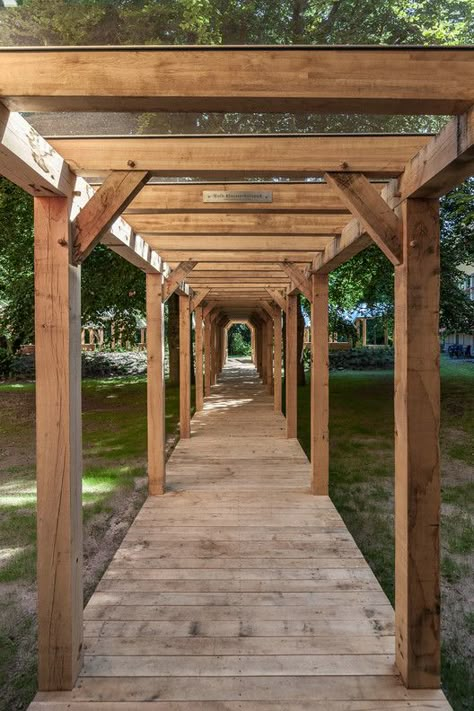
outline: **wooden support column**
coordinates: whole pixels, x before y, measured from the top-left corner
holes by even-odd
[[[266,348],[265,352],[267,377],[267,390],[270,394],[274,395],[273,362],[273,318],[268,317],[264,325],[266,337]]]
[[[165,425],[165,390],[164,367],[164,304],[162,296],[163,279],[161,274],[155,273],[146,273],[147,343],[147,424],[148,446],[148,490],[150,495],[159,495],[164,493],[165,487],[165,460],[166,448]]]
[[[70,224],[69,199],[61,197],[37,197],[34,201],[35,241],[36,426],[38,635],[39,661],[38,680],[39,690],[68,690],[73,687],[81,667],[83,650],[82,515],[81,358],[80,293],[80,268],[73,266]]]
[[[199,411],[203,409],[204,390],[203,369],[203,310],[201,306],[198,306],[195,310],[195,394],[196,410]]]
[[[365,317],[361,319],[362,327],[362,346],[366,346],[367,344],[367,320]]]
[[[191,404],[190,361],[190,350],[191,346],[190,331],[190,300],[188,295],[179,294],[179,342],[180,348],[179,355],[180,377],[179,391],[180,393],[180,438],[185,439],[190,437]]]
[[[311,454],[312,476],[312,494],[328,496],[329,470],[329,365],[328,340],[328,274],[312,274],[311,333],[311,376],[310,387],[311,409]]]
[[[297,294],[288,294],[287,301],[286,326],[286,351],[285,374],[286,404],[287,438],[297,438],[297,319],[298,299]]]
[[[207,316],[204,321],[204,354],[205,376],[205,388],[204,392],[206,397],[210,394],[212,380],[211,359],[212,335],[211,321],[210,316]]]
[[[255,366],[256,361],[255,348],[255,331],[254,327],[250,327],[251,339],[251,356],[252,362]]]
[[[404,682],[410,688],[437,688],[440,680],[440,634],[439,531],[440,509],[439,432],[440,407],[439,400],[439,348],[438,331],[439,309],[439,208],[437,199],[410,199],[402,204],[403,234],[403,263],[395,269],[395,532],[396,548],[395,571],[395,608],[396,660]]]
[[[274,308],[273,326],[274,328],[274,411],[281,413],[282,409],[282,313],[280,307],[278,306]]]

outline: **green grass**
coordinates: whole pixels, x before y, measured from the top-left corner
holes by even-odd
[[[28,454],[29,462],[0,468],[0,532],[1,550],[0,583],[5,585],[0,606],[0,709],[25,709],[36,691],[36,639],[33,590],[36,577],[36,492],[35,471],[32,456],[34,449],[34,383],[0,384],[0,405],[2,396],[8,397],[6,417],[2,418],[0,440],[11,450],[18,449]],[[99,540],[106,532],[107,523],[115,515],[124,495],[127,502],[138,491],[142,501],[146,494],[146,379],[142,377],[120,378],[83,381],[83,450],[84,454],[83,489],[83,518],[85,527],[91,526],[91,534]],[[169,436],[177,435],[179,419],[179,387],[166,386],[166,431]],[[33,598],[31,607],[25,610],[18,589]]]
[[[394,426],[393,405],[393,371],[335,371],[330,375],[330,495],[389,598],[394,602],[393,435]],[[444,688],[455,711],[472,710],[474,703],[474,666],[465,640],[470,636],[470,650],[474,633],[474,616],[469,611],[468,594],[473,585],[472,556],[474,549],[474,364],[452,364],[443,358],[441,369],[442,414],[441,423],[441,442],[443,457],[442,488],[443,507],[441,533],[442,555],[443,604],[450,621],[443,628],[442,679]],[[310,445],[310,419],[309,386],[298,388],[298,437],[308,455]]]

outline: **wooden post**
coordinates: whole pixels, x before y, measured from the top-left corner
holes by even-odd
[[[195,308],[195,392],[196,410],[199,411],[203,409],[204,390],[203,371],[203,310],[201,305]]]
[[[180,376],[179,392],[180,394],[180,439],[186,439],[190,437],[191,401],[190,364],[190,300],[188,295],[179,294],[179,341],[180,347],[179,354]]]
[[[251,359],[253,364],[255,365],[256,361],[255,350],[255,331],[254,327],[248,327],[250,328],[251,336]]]
[[[311,331],[311,374],[310,387],[311,409],[311,454],[312,476],[312,494],[328,496],[329,470],[329,364],[328,339],[328,276],[324,274],[312,274]]]
[[[165,391],[164,368],[164,304],[162,296],[162,275],[157,273],[146,273],[147,343],[147,425],[148,447],[148,490],[150,495],[159,495],[164,493],[165,487],[165,459],[166,447],[165,424]]]
[[[208,396],[210,394],[212,378],[211,365],[211,355],[212,337],[211,320],[209,315],[205,320],[204,327],[204,344],[205,354],[204,352],[205,360],[205,396]]]
[[[73,266],[68,199],[61,197],[37,197],[34,201],[35,242],[36,424],[38,635],[39,659],[38,682],[40,690],[68,690],[73,687],[82,665],[83,611],[82,564],[82,494],[81,377],[80,268]]]
[[[287,438],[297,438],[297,313],[298,303],[297,294],[288,294],[288,301],[286,317],[286,352],[285,375],[286,401]]]
[[[275,307],[273,320],[274,326],[274,411],[281,413],[282,409],[282,316],[280,307]]]
[[[362,318],[361,323],[362,321],[362,346],[366,347],[367,343],[367,320],[366,318]]]
[[[403,263],[395,269],[395,531],[396,548],[395,569],[395,607],[396,661],[405,684],[410,688],[437,688],[440,680],[440,634],[439,531],[440,509],[439,434],[440,407],[439,402],[439,353],[438,330],[439,308],[439,209],[437,200],[411,199],[402,204],[403,230]]]
[[[274,395],[273,364],[273,318],[268,317],[264,325],[266,336],[266,349],[265,353],[266,359],[267,381],[267,390],[270,394]]]

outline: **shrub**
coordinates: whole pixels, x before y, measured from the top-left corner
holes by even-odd
[[[8,350],[4,348],[0,348],[0,377],[5,378],[10,376],[12,367],[13,358],[12,354]]]

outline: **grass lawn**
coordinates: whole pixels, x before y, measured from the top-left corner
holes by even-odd
[[[0,384],[0,542],[0,711],[26,708],[36,690],[36,508],[34,453],[34,384]],[[85,599],[91,594],[146,496],[146,379],[142,377],[83,381],[83,437],[84,459],[83,490]],[[179,416],[179,395],[177,387],[166,387],[166,428],[169,448],[175,443]]]
[[[361,372],[331,372],[330,384],[330,494],[345,522],[392,602],[394,598],[393,437],[393,373],[385,371]],[[474,709],[474,409],[474,364],[453,363],[443,358],[441,371],[442,389],[441,445],[442,457],[442,621],[443,633],[442,672],[443,686],[455,711]],[[298,398],[299,440],[309,455],[309,390],[308,386],[299,388]]]

